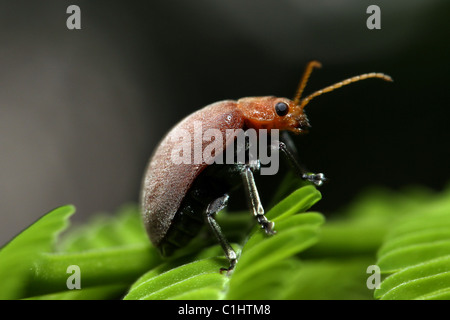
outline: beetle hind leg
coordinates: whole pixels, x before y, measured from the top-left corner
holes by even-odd
[[[224,235],[219,225],[215,219],[215,214],[223,209],[227,204],[229,196],[226,194],[212,201],[207,207],[205,214],[206,221],[216,237],[225,253],[226,256],[230,263],[230,266],[227,268],[221,268],[220,270],[221,272],[225,271],[229,272],[234,269],[237,261],[237,256],[235,252]]]
[[[274,229],[274,222],[269,221],[265,216],[264,208],[263,208],[254,179],[254,177],[250,166],[245,166],[241,174],[242,176],[244,186],[252,213],[256,217],[257,221],[261,226],[267,234],[271,235],[277,233]]]

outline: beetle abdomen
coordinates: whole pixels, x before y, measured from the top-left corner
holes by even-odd
[[[163,139],[154,153],[149,163],[143,182],[141,198],[141,208],[145,226],[153,244],[158,247],[168,231],[181,204],[194,181],[201,172],[208,166],[207,159],[202,159],[202,163],[195,163],[194,152],[202,144],[200,150],[204,151],[207,143],[194,139],[194,124],[201,124],[202,134],[209,129],[217,129],[221,131],[224,138],[222,148],[217,150],[216,156],[224,151],[234,137],[226,138],[226,129],[239,129],[243,127],[244,121],[240,111],[236,107],[236,101],[226,100],[209,105],[187,117],[175,126]],[[191,163],[174,164],[172,157],[172,150],[179,146],[179,140],[180,134],[190,134],[191,144]]]
[[[173,218],[172,223],[165,235],[160,242],[158,248],[163,256],[170,256],[177,249],[185,246],[193,238],[197,235],[204,224],[204,219],[201,213],[205,210],[206,205],[192,197],[192,193],[188,192],[188,193],[182,202],[179,209]]]
[[[190,240],[198,234],[205,221],[204,213],[211,202],[224,195],[228,194],[241,185],[242,181],[240,175],[235,166],[224,164],[212,164],[202,171],[196,179],[187,193],[174,217],[171,225],[159,245],[160,252],[165,256],[169,256],[177,249],[186,246]]]

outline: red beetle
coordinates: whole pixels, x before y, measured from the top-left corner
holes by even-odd
[[[260,168],[260,161],[243,163],[223,164],[212,163],[211,158],[204,158],[201,162],[181,163],[174,163],[172,155],[175,148],[180,149],[179,136],[190,135],[188,139],[192,153],[197,149],[204,151],[207,144],[195,140],[195,123],[202,123],[201,135],[211,129],[218,130],[223,134],[223,139],[210,157],[214,157],[224,152],[233,145],[236,135],[227,135],[227,130],[234,129],[265,129],[269,131],[275,129],[289,131],[299,134],[305,132],[309,124],[303,108],[315,97],[350,83],[369,78],[380,78],[392,82],[390,77],[381,73],[370,73],[350,78],[318,91],[301,100],[301,96],[313,67],[320,67],[320,63],[313,61],[308,64],[293,100],[271,96],[242,98],[237,101],[227,100],[211,104],[190,115],[177,124],[162,140],[150,160],[144,177],[141,195],[141,208],[144,223],[152,244],[159,249],[163,256],[169,256],[177,249],[184,246],[195,236],[206,221],[221,245],[230,263],[228,271],[233,269],[237,260],[236,254],[222,233],[214,215],[226,206],[229,194],[236,187],[243,184],[253,215],[267,234],[274,234],[274,224],[266,219],[253,176]],[[323,174],[310,174],[300,165],[291,149],[289,141],[279,141],[277,146],[300,177],[319,186],[326,180]]]

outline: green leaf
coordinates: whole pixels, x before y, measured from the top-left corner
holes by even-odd
[[[112,285],[102,285],[98,286],[79,289],[67,290],[60,292],[48,294],[26,298],[26,300],[98,300],[117,299],[121,297],[128,287],[128,285],[120,284],[114,284]]]
[[[230,288],[226,299],[252,299],[252,296],[242,296],[240,288],[251,286],[253,285],[252,278],[258,274],[262,274],[278,263],[295,255],[316,243],[318,240],[318,234],[319,224],[316,222],[324,217],[316,213],[309,213],[304,215],[314,216],[313,223],[304,223],[306,219],[301,219],[303,215],[298,215],[287,218],[277,223],[277,234],[271,237],[265,239],[261,232],[255,234],[248,240],[249,248],[245,245],[234,272],[230,281]]]
[[[396,287],[380,297],[382,300],[393,299],[401,300],[412,299],[429,299],[434,297],[439,296],[443,293],[448,294],[450,289],[448,284],[450,283],[450,272],[446,272],[432,275],[432,276],[421,278],[405,282]]]
[[[68,266],[75,265],[79,267],[81,272],[81,289],[107,285],[129,285],[145,271],[159,264],[161,259],[158,252],[148,244],[144,244],[126,245],[100,249],[88,250],[75,253],[53,253],[45,254],[39,261],[35,268],[35,275],[30,290],[31,295],[39,295],[57,292],[61,292],[67,289],[66,282],[68,277],[67,270]]]
[[[292,274],[300,267],[300,261],[295,257],[291,257],[289,258],[272,262],[269,268],[266,268],[262,271],[253,273],[251,279],[248,279],[240,284],[233,283],[230,291],[226,294],[226,299],[255,300],[273,300],[280,299],[283,295],[287,285],[292,279]]]
[[[434,287],[430,280],[439,275],[447,274],[449,272],[450,260],[450,255],[448,255],[406,268],[386,278],[382,283],[381,287],[375,291],[375,297],[385,299],[396,299],[394,298],[405,299],[418,298],[421,296],[431,295],[436,291],[442,289],[449,290],[449,282],[442,282],[437,285],[442,285],[444,288],[438,288]]]
[[[321,198],[320,193],[313,186],[305,186],[295,191],[276,205],[266,214],[268,218],[274,221],[277,234],[268,237],[261,230],[255,229],[243,248],[241,255],[231,277],[226,299],[254,299],[254,298],[268,297],[260,294],[264,291],[260,288],[262,283],[271,283],[271,281],[259,282],[252,279],[261,277],[272,270],[277,270],[286,263],[290,265],[290,258],[316,243],[319,238],[319,229],[324,220],[323,216],[318,213],[306,213],[298,214],[309,208]],[[266,286],[266,291],[271,292],[272,284]]]
[[[95,217],[92,221],[79,228],[67,232],[59,243],[57,252],[44,253],[35,265],[33,280],[30,285],[28,293],[33,296],[51,297],[55,299],[59,297],[63,299],[72,296],[78,299],[100,299],[104,297],[110,297],[117,298],[126,293],[128,287],[147,270],[161,263],[161,258],[159,253],[151,244],[145,232],[137,205],[126,205],[119,209],[115,216],[103,215]],[[81,276],[81,290],[68,290],[66,283],[68,276],[67,267],[74,264],[80,268]],[[121,294],[116,293],[121,288]]]
[[[387,222],[381,219],[374,219],[370,217],[359,217],[357,218],[334,220],[327,220],[327,223],[321,228],[320,237],[320,241],[314,246],[306,251],[304,256],[310,258],[319,257],[330,257],[355,256],[374,255],[382,243],[387,231]]]
[[[387,236],[385,242],[379,251],[377,264],[381,268],[381,272],[390,275],[382,281],[380,288],[375,291],[374,296],[380,299],[442,299],[449,296],[450,287],[450,198],[445,192],[444,195],[428,202],[426,206],[417,208],[409,215],[404,216],[391,230]]]
[[[218,271],[229,264],[220,248],[216,245],[205,250],[194,256],[166,262],[154,268],[145,274],[132,285],[125,299],[211,299],[268,298],[268,296],[260,293],[268,292],[273,294],[275,285],[282,283],[279,277],[286,268],[292,269],[298,263],[294,256],[317,241],[319,228],[324,221],[323,216],[317,213],[309,213],[297,214],[307,209],[320,199],[320,194],[314,187],[308,186],[295,191],[268,212],[267,216],[275,222],[276,235],[267,237],[262,230],[255,227],[241,251],[236,249],[240,245],[233,245],[239,257],[235,270],[229,274],[222,274]],[[234,220],[227,225],[246,225],[247,219],[240,219],[230,214],[221,218],[226,220],[227,216]],[[258,278],[262,281],[253,281]],[[225,220],[220,222],[226,224]]]
[[[433,241],[426,243],[419,244],[402,247],[402,248],[390,251],[379,258],[378,265],[381,269],[383,273],[391,273],[396,272],[408,267],[439,257],[450,254],[450,240],[445,241]]]
[[[391,253],[408,247],[409,246],[419,245],[423,243],[434,243],[447,240],[449,237],[450,232],[450,228],[446,227],[438,227],[430,229],[422,230],[415,232],[408,233],[402,236],[395,237],[395,239],[392,239],[385,244],[380,249],[378,253],[379,257],[386,256],[386,253],[391,252]]]
[[[294,271],[289,273],[288,280],[284,285],[279,298],[285,300],[351,300],[372,299],[373,292],[367,288],[366,283],[368,275],[366,272],[368,266],[374,263],[372,257],[359,257],[342,259],[330,258],[318,260],[307,260],[301,263]]]
[[[270,210],[265,214],[268,220],[275,220],[275,218],[279,220],[292,215],[298,213],[304,212],[310,208],[321,199],[321,194],[315,187],[311,186],[306,186],[298,189],[282,200],[277,204]]]
[[[136,204],[124,206],[114,215],[96,215],[91,222],[62,234],[56,247],[53,239],[67,224],[68,216],[73,212],[65,212],[59,208],[40,219],[7,245],[0,252],[0,278],[4,298],[51,299],[116,299],[124,296],[128,299],[341,299],[450,299],[450,189],[438,195],[418,188],[396,193],[384,190],[366,193],[341,213],[334,213],[324,226],[324,216],[314,212],[302,213],[316,203],[322,195],[312,186],[308,185],[292,192],[265,214],[274,223],[277,234],[268,237],[259,227],[248,212],[222,212],[218,217],[219,223],[239,256],[235,270],[228,274],[219,272],[220,268],[229,266],[222,249],[202,232],[191,245],[179,250],[177,255],[167,260],[162,260],[157,251],[149,242]],[[380,287],[374,293],[366,287],[368,265],[378,264],[384,277]],[[81,290],[67,290],[68,265],[78,265],[81,271]]]
[[[54,242],[57,235],[68,226],[68,218],[75,212],[75,208],[70,205],[66,205],[58,208],[48,213],[18,235],[1,249],[0,254],[0,282],[1,284],[0,299],[14,299],[23,298],[30,281],[33,275],[32,268],[35,262],[39,260],[42,254],[53,250]]]
[[[223,289],[228,281],[228,278],[224,275],[219,273],[220,268],[224,265],[224,259],[212,258],[207,258],[183,265],[172,269],[166,270],[168,266],[161,266],[150,271],[134,283],[129,292],[123,299],[130,300],[138,299],[141,300],[166,299],[191,299],[203,297],[208,294],[208,299],[215,299],[220,296]]]
[[[132,282],[149,269],[161,263],[161,258],[156,249],[151,246],[142,224],[137,205],[128,205],[121,208],[115,216],[102,216],[80,228],[71,231],[63,235],[62,240],[56,245],[55,240],[58,234],[68,226],[68,217],[75,212],[74,206],[66,206],[55,209],[41,218],[17,236],[0,251],[0,280],[2,284],[0,298],[5,299],[27,298],[32,299],[88,299],[121,298]],[[67,269],[71,264],[79,267],[81,271],[81,290],[68,290],[66,282],[69,276]]]
[[[114,215],[102,214],[95,215],[93,219],[81,227],[74,228],[64,235],[58,245],[57,250],[60,252],[79,252],[87,250],[97,249],[135,244],[144,244],[149,242],[141,219],[138,206],[134,204],[123,205]]]

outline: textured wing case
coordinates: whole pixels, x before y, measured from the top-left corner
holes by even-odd
[[[201,163],[194,164],[194,150],[202,150],[202,154],[208,143],[194,138],[194,123],[201,123],[202,133],[209,129],[217,129],[221,131],[223,139],[223,144],[217,150],[216,156],[222,153],[228,144],[232,142],[235,136],[226,136],[226,129],[239,129],[243,127],[244,121],[241,113],[236,107],[236,101],[226,100],[209,105],[185,118],[180,122],[165,136],[152,156],[148,165],[143,182],[141,198],[141,208],[144,220],[150,239],[154,245],[158,246],[163,237],[167,232],[176,213],[184,197],[195,179],[208,165],[205,158]],[[189,133],[191,141],[191,164],[175,164],[171,158],[172,152],[181,134],[185,135]]]

